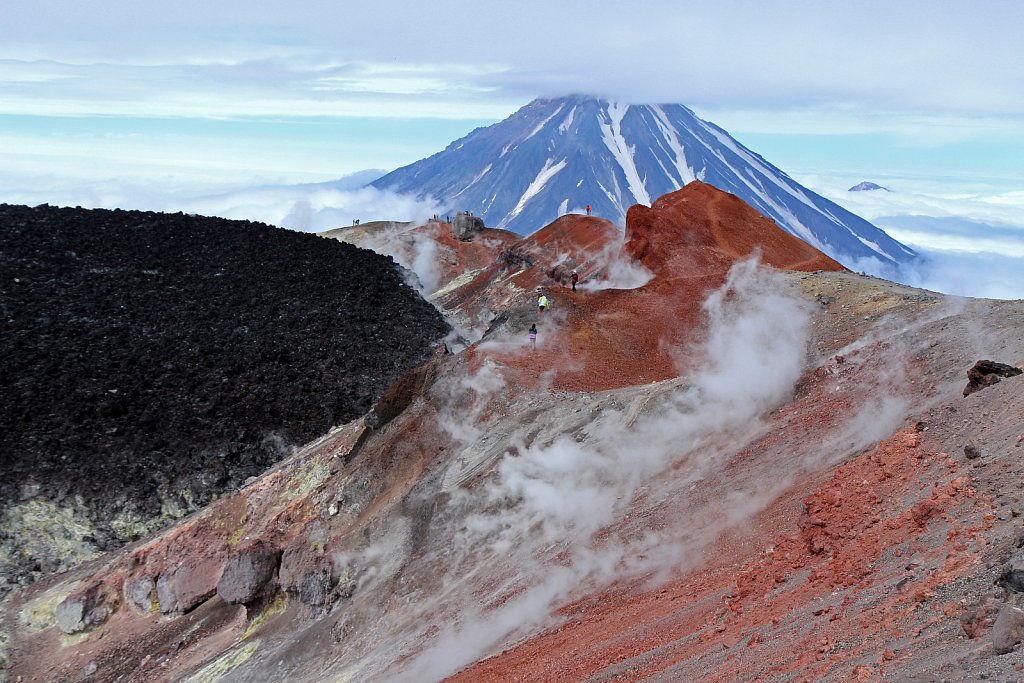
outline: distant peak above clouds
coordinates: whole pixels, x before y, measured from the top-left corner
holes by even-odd
[[[883,190],[890,193],[892,191],[888,188],[869,181],[863,181],[848,189],[848,191],[853,192],[862,191]]]
[[[593,214],[623,225],[626,209],[635,204],[649,205],[656,199],[697,179],[736,195],[791,233],[857,270],[877,270],[870,265],[890,266],[913,258],[916,254],[870,223],[804,187],[712,123],[701,119],[681,104],[627,104],[585,95],[572,96],[534,100],[500,123],[474,131],[430,157],[394,171],[371,183],[377,188],[434,197],[448,211],[468,210],[484,218],[487,225],[529,234],[566,213],[583,213],[589,206]]]

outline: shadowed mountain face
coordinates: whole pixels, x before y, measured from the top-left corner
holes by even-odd
[[[782,171],[682,105],[627,105],[584,96],[571,97],[535,100],[498,124],[477,130],[449,145],[444,151],[386,175],[372,183],[376,187],[435,197],[454,211],[466,209],[484,218],[487,225],[528,234],[568,212],[583,213],[588,204],[596,215],[622,225],[630,205],[646,204],[697,179],[737,196],[793,234],[849,266],[872,263],[888,265],[912,259],[915,254],[870,223],[796,183]]]
[[[12,678],[79,681],[467,681],[794,681],[1015,679],[1020,650],[1014,619],[1023,557],[1018,547],[1024,378],[1007,375],[964,398],[967,372],[980,356],[1018,368],[1024,361],[1021,302],[955,299],[852,273],[727,193],[700,182],[627,213],[625,234],[599,216],[564,216],[523,239],[488,229],[456,240],[452,226],[435,220],[424,226],[377,225],[331,235],[445,260],[430,298],[478,339],[460,352],[436,355],[392,384],[368,413],[316,439],[250,483],[159,534],[13,595],[2,607]]]
[[[423,360],[448,329],[438,313],[405,284],[393,261],[335,241],[258,224],[182,215],[4,205],[0,210],[0,456],[0,508],[12,515],[0,530],[3,542],[0,569],[7,578],[62,568],[74,559],[134,538],[235,488],[305,442],[364,413],[388,383]],[[14,510],[33,511],[82,526],[71,547],[25,550],[35,531]]]

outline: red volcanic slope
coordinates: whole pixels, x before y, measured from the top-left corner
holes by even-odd
[[[469,282],[441,297],[438,303],[446,310],[476,311],[485,303],[490,310],[501,310],[524,303],[526,298],[531,298],[537,286],[560,286],[569,282],[569,274],[574,267],[584,276],[597,274],[599,267],[599,255],[617,247],[622,235],[615,225],[603,219],[576,215],[566,215],[525,239],[518,238],[514,241],[503,241],[493,260]],[[479,233],[485,238],[489,231]]]
[[[722,285],[731,265],[759,250],[763,262],[776,268],[808,271],[844,269],[842,265],[790,234],[733,195],[700,182],[695,182],[656,201],[652,207],[634,206],[628,212],[623,256],[650,269],[655,278],[642,287],[630,290],[573,291],[560,285],[547,289],[553,306],[540,322],[538,349],[530,354],[491,354],[495,359],[519,371],[518,376],[525,386],[547,385],[560,390],[596,391],[677,377],[681,370],[670,353],[699,339],[702,325],[701,305],[708,291]],[[587,256],[593,256],[593,247],[610,243],[599,223],[577,216],[562,218],[524,240],[519,248],[555,260],[566,250],[585,248]],[[531,295],[535,286],[543,283],[537,265],[515,277],[515,283]],[[547,272],[560,275],[552,266]]]
[[[564,609],[568,622],[476,664],[445,680],[449,683],[549,680],[554,681],[613,680],[611,673],[623,674],[625,680],[670,680],[727,683],[739,681],[889,680],[885,669],[907,655],[906,644],[943,616],[956,617],[964,606],[938,602],[931,610],[919,608],[934,595],[937,587],[967,575],[984,544],[981,533],[991,526],[991,505],[974,491],[955,460],[937,451],[912,429],[907,429],[836,470],[829,481],[818,483],[802,501],[809,514],[803,516],[796,501],[784,498],[734,538],[716,545],[717,557],[706,567],[688,572],[655,590],[619,585]],[[932,572],[909,573],[918,563],[936,567]],[[898,556],[890,563],[879,562],[885,553]]]
[[[600,218],[575,214],[570,214],[561,217],[524,239],[520,246],[523,250],[542,258],[567,254],[574,256],[582,263],[595,258],[603,251],[618,245],[622,234],[613,223]],[[567,276],[573,268],[564,268]]]
[[[464,241],[457,239],[454,235],[451,224],[433,220],[411,231],[409,235],[424,235],[434,240],[442,252],[436,263],[440,271],[440,282],[449,282],[463,272],[482,269],[493,263],[502,250],[512,247],[521,239],[519,235],[505,230],[485,228],[473,239]]]
[[[659,198],[650,208],[640,205],[631,206],[627,215],[627,235],[626,252],[656,274],[666,270],[669,277],[718,272],[722,266],[747,257],[757,248],[764,263],[780,269],[807,271],[822,270],[844,270],[843,266],[805,242],[779,228],[774,221],[764,216],[737,197],[702,182],[695,181],[678,191]]]

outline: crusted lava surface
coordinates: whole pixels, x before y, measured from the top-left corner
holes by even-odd
[[[115,517],[146,520],[195,508],[259,473],[298,445],[366,412],[390,381],[424,360],[449,329],[438,312],[407,285],[391,259],[332,240],[255,223],[176,214],[3,205],[0,209],[0,378],[0,504],[5,509],[29,501],[47,501],[70,508],[94,527],[86,541],[101,549],[132,537],[132,529],[110,524]],[[18,575],[61,568],[62,558],[14,553],[20,565],[3,569]]]

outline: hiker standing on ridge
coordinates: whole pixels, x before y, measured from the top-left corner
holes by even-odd
[[[577,271],[573,270],[571,274],[571,278],[572,290],[574,293],[576,290],[576,286],[579,280],[579,276]]]
[[[536,346],[537,330],[536,323],[533,323],[529,330],[529,338],[532,351],[535,350]]]
[[[538,298],[538,314],[542,314],[545,310],[549,303],[548,298],[543,293],[540,287],[537,288]]]
[[[587,204],[585,208],[586,212],[586,215],[590,216],[592,213],[592,209],[591,205]]]

